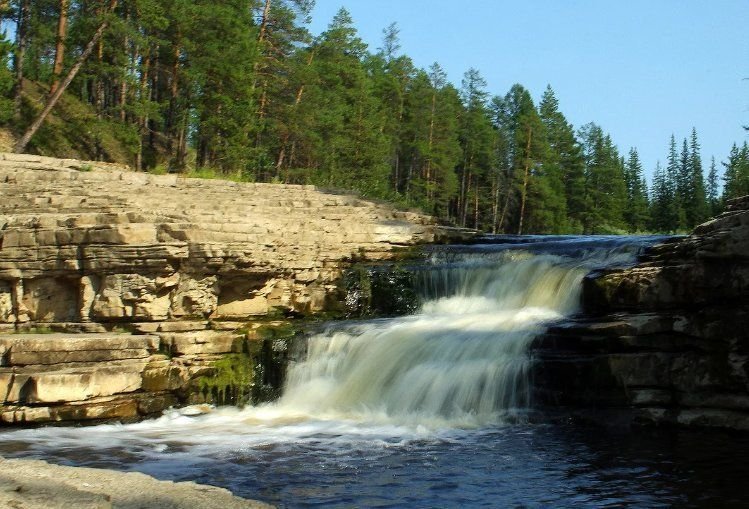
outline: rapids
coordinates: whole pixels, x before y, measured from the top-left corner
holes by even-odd
[[[678,457],[680,449],[625,437],[616,440],[627,447],[615,458],[600,462],[600,455],[618,450],[574,428],[529,422],[527,415],[532,406],[529,343],[551,323],[578,311],[582,278],[591,270],[632,263],[642,247],[658,241],[656,237],[490,237],[476,245],[433,248],[425,263],[413,268],[421,306],[416,314],[395,318],[332,324],[308,339],[306,356],[290,366],[282,398],[273,404],[243,408],[218,408],[197,417],[189,409],[169,411],[157,419],[126,425],[104,425],[81,428],[52,427],[0,432],[0,453],[7,456],[43,458],[68,464],[139,470],[161,478],[186,479],[228,487],[236,493],[286,506],[503,506],[519,504],[578,507],[612,504],[668,505],[693,501],[682,482],[712,490],[711,469],[694,468],[687,474],[667,472],[649,456]]]

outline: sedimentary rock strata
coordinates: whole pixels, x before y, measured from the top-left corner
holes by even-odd
[[[696,228],[693,235],[651,248],[638,265],[630,269],[590,275],[584,282],[583,303],[586,313],[573,321],[554,327],[536,343],[537,366],[536,373],[538,400],[547,404],[602,410],[624,410],[637,422],[713,426],[749,430],[749,196],[730,203],[724,214]]]
[[[397,255],[398,249],[462,233],[438,226],[427,216],[397,210],[349,195],[323,192],[311,186],[256,184],[142,174],[111,165],[15,154],[0,154],[0,331],[7,331],[0,339],[0,393],[4,395],[1,421],[14,423],[107,418],[135,418],[173,405],[219,355],[246,352],[247,330],[234,333],[252,319],[275,313],[310,314],[340,306],[339,277],[352,260],[385,260]],[[48,335],[15,334],[36,331],[61,333]]]
[[[445,233],[430,217],[401,211],[350,196],[322,192],[311,186],[233,183],[225,181],[183,178],[176,175],[157,176],[101,167],[94,163],[0,153],[0,320],[8,325],[25,322],[156,321],[189,316],[216,319],[263,315],[275,307],[303,312],[322,310],[335,292],[343,261],[354,259],[387,259],[396,248],[434,240]]]

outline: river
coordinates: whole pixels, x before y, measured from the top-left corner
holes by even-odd
[[[289,507],[650,507],[742,505],[744,469],[734,467],[749,460],[749,438],[713,432],[591,428],[557,419],[552,422],[532,411],[529,344],[550,324],[578,312],[582,279],[590,270],[630,264],[642,248],[659,240],[653,237],[491,237],[476,245],[434,248],[414,273],[421,306],[413,316],[331,324],[308,339],[306,355],[290,366],[282,398],[273,404],[241,409],[221,407],[201,416],[184,410],[169,411],[160,418],[134,424],[81,427],[51,427],[1,432],[0,451],[5,456],[42,458],[59,463],[141,471],[164,479],[189,480],[226,487],[239,495]]]

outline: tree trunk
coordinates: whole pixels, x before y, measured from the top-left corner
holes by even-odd
[[[103,77],[101,72],[103,59],[103,42],[100,38],[97,44],[97,52],[98,70],[95,82],[95,106],[97,118],[100,122],[103,118],[103,114],[105,106],[105,93]],[[101,133],[97,132],[96,137],[95,150],[96,148],[95,160],[102,160],[103,157],[100,136]]]
[[[528,137],[526,149],[526,157],[524,167],[524,173],[523,184],[521,194],[521,203],[518,232],[518,236],[522,234],[525,209],[527,194],[527,189],[529,180],[530,164],[531,163],[530,152],[532,136],[532,130],[529,126],[528,133]]]
[[[33,136],[38,130],[44,121],[61,97],[87,59],[91,54],[104,33],[109,24],[106,19],[99,27],[85,48],[83,52],[69,71],[54,94],[50,96],[45,107],[30,126],[14,147],[14,152],[19,153],[23,152]],[[117,4],[118,0],[111,0],[109,12],[113,11]]]
[[[467,177],[465,189],[463,199],[461,215],[461,226],[466,227],[467,223],[468,205],[468,201],[470,189],[472,181],[472,175],[470,169],[467,173]]]
[[[171,71],[171,80],[169,84],[169,111],[167,131],[167,149],[170,154],[173,154],[175,150],[175,144],[179,123],[179,73],[180,69],[179,62],[181,51],[181,34],[178,30],[176,36],[172,54],[173,61]]]
[[[476,180],[474,202],[474,229],[478,229],[479,204],[479,194],[478,177]]]
[[[427,160],[426,172],[427,194],[427,199],[428,203],[431,203],[433,196],[433,192],[430,185],[431,179],[431,171],[432,155],[434,132],[436,108],[436,91],[432,95],[432,99],[430,117],[430,122],[428,140],[428,152],[429,154]]]
[[[271,4],[271,0],[265,0],[261,21],[258,38],[258,42],[262,43],[265,38],[267,30],[268,20]]]
[[[279,153],[276,165],[276,173],[279,177],[284,163],[286,151],[286,146],[291,135],[287,132],[283,136],[281,141]],[[295,111],[298,107],[302,100],[305,89],[305,84],[302,84],[297,91],[292,111]],[[314,57],[314,51],[311,51],[306,64],[308,68],[313,63]],[[289,160],[289,164],[291,164],[292,159],[290,156]]]
[[[14,58],[15,75],[14,106],[14,118],[20,121],[23,89],[25,52],[28,42],[28,30],[30,9],[29,0],[21,0],[18,14],[16,38],[16,50]]]
[[[263,44],[267,34],[268,20],[271,4],[271,0],[265,0],[260,22],[258,37],[258,42],[260,57],[253,63],[253,76],[252,89],[254,92],[258,84],[258,75],[264,55]]]
[[[118,99],[120,122],[125,123],[127,119],[127,110],[126,112],[128,89],[128,77],[125,73],[120,79]],[[128,55],[130,48],[130,38],[125,35],[123,46],[123,52]],[[137,60],[135,56],[133,56],[130,61],[130,65],[128,67],[128,72],[135,76],[135,63]],[[131,19],[129,11],[126,15],[126,21],[129,25]]]
[[[62,75],[64,61],[65,45],[67,31],[68,17],[69,0],[60,0],[59,4],[60,8],[57,31],[55,56],[53,68],[53,81],[50,90],[50,96],[58,89],[60,79]]]
[[[498,224],[497,224],[499,208],[500,187],[499,176],[499,172],[498,172],[493,184],[492,195],[492,234],[496,234],[498,230]]]
[[[135,61],[141,60],[141,64],[139,90],[140,102],[148,102],[151,98],[148,86],[148,80],[150,73],[150,48],[146,48],[146,53],[142,56],[138,55],[139,50],[136,50]],[[138,118],[139,138],[138,150],[136,156],[136,171],[143,171],[143,160],[142,162],[144,138],[146,134],[146,130],[148,123],[148,114],[146,113]]]

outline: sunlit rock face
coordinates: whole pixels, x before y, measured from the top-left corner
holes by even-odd
[[[312,186],[254,184],[142,174],[111,165],[16,154],[0,154],[0,333],[7,332],[0,339],[0,391],[4,396],[2,420],[6,422],[37,422],[74,419],[133,418],[160,410],[182,398],[220,355],[246,354],[254,334],[247,332],[247,321],[266,319],[270,313],[312,314],[342,307],[341,274],[355,260],[387,260],[397,255],[398,249],[464,233],[438,227],[432,218],[373,203],[353,196],[323,192]],[[13,332],[41,330],[68,334],[46,337],[22,338]],[[85,348],[77,348],[80,338],[70,333],[92,333]],[[138,333],[135,346],[114,331]]]
[[[605,412],[624,410],[637,422],[713,426],[749,430],[749,250],[749,196],[730,202],[725,213],[695,229],[692,235],[656,246],[646,252],[639,265],[630,269],[594,273],[585,279],[583,286],[584,316],[553,328],[536,342],[537,364],[537,400],[550,405],[597,409]]]
[[[432,241],[449,234],[427,216],[400,211],[351,196],[321,192],[312,186],[253,184],[182,178],[175,175],[156,176],[109,168],[105,169],[77,161],[5,154],[0,158],[0,323],[100,321],[158,321],[189,316],[217,319],[263,315],[275,307],[302,312],[320,311],[336,296],[338,279],[347,259],[376,260],[392,258],[394,248]]]

